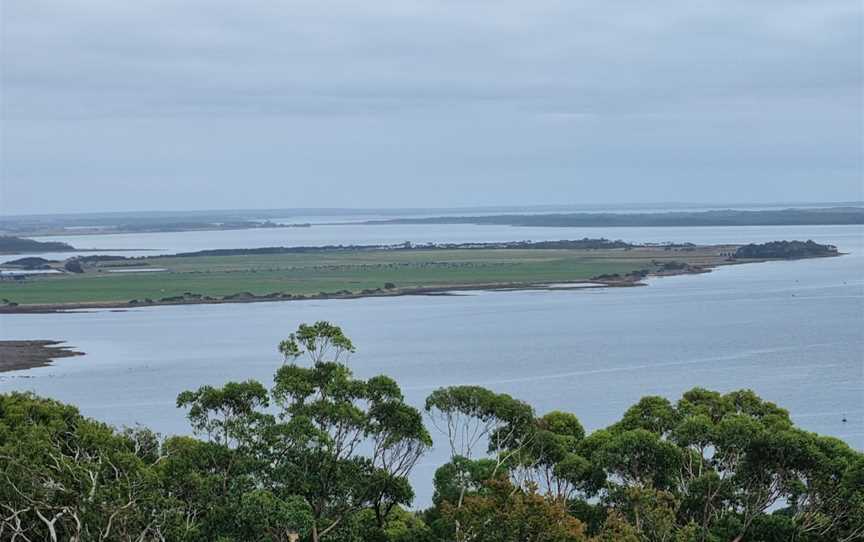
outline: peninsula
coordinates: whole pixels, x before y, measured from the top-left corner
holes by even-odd
[[[0,281],[0,313],[39,312],[86,308],[124,308],[154,305],[228,303],[445,293],[457,290],[581,287],[621,287],[642,285],[644,277],[707,272],[716,267],[762,261],[831,256],[839,254],[834,246],[798,241],[785,241],[764,245],[698,245],[687,244],[640,245],[604,239],[583,239],[566,241],[451,244],[299,247],[217,250],[149,257],[93,256],[74,258],[62,262],[40,261],[39,266],[54,273],[31,275],[7,272]]]

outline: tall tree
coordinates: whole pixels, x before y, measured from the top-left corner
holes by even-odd
[[[366,381],[354,378],[349,368],[341,362],[355,348],[340,328],[326,322],[318,322],[312,326],[303,325],[279,346],[286,362],[277,372],[272,395],[280,410],[280,423],[273,434],[275,475],[271,480],[277,495],[287,491],[303,496],[311,507],[312,515],[311,538],[316,542],[335,530],[347,517],[366,507],[374,508],[379,524],[383,525],[390,511],[398,504],[410,504],[414,495],[406,478],[419,458],[432,443],[418,411],[407,404],[393,379],[381,376]],[[304,355],[308,359],[305,367],[294,362]]]

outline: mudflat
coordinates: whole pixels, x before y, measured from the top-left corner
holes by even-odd
[[[20,370],[49,365],[54,359],[84,355],[83,352],[74,351],[68,346],[61,346],[64,342],[53,340],[9,340],[0,342],[0,372]]]

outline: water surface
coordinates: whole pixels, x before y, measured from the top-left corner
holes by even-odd
[[[723,391],[747,387],[789,409],[796,423],[804,428],[840,438],[862,450],[864,445],[864,227],[834,226],[824,227],[614,229],[588,232],[574,228],[564,238],[602,235],[636,241],[686,241],[708,243],[803,239],[834,243],[851,255],[833,258],[724,267],[709,274],[654,279],[643,288],[471,293],[447,297],[412,297],[138,308],[122,312],[104,310],[69,314],[0,316],[0,339],[61,339],[86,352],[86,356],[60,360],[53,366],[0,375],[0,392],[25,389],[78,405],[84,413],[118,425],[145,423],[164,433],[189,432],[182,412],[172,406],[180,390],[252,377],[268,383],[280,362],[275,345],[299,324],[325,318],[341,325],[359,347],[349,364],[362,377],[385,373],[396,378],[411,403],[419,406],[431,390],[446,385],[478,384],[525,399],[541,413],[554,409],[574,411],[590,431],[616,421],[627,407],[648,393],[674,398],[697,385]],[[413,476],[420,504],[429,503],[433,470],[446,459],[443,441]]]
[[[414,244],[562,240],[603,237],[631,242],[655,242],[733,243],[785,239],[832,239],[836,236],[861,235],[862,226],[757,226],[680,228],[676,227],[613,227],[595,228],[535,227],[461,224],[451,225],[422,224],[418,225],[385,225],[333,224],[329,225],[314,225],[308,228],[266,228],[246,230],[169,232],[147,233],[52,236],[36,240],[65,242],[79,249],[101,249],[76,253],[50,252],[26,255],[61,260],[76,255],[103,254],[127,256],[161,255],[215,249],[254,248],[282,246],[370,245],[402,243],[408,241]],[[20,258],[21,254],[0,256],[0,263]]]

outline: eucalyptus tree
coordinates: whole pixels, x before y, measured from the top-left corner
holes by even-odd
[[[184,391],[177,397],[177,407],[189,409],[187,417],[196,433],[206,435],[207,439],[231,448],[239,446],[252,436],[252,430],[256,424],[267,423],[268,418],[261,413],[261,409],[268,406],[268,393],[265,387],[257,381],[250,380],[243,382],[229,382],[221,387],[203,386],[195,391]]]
[[[811,454],[810,468],[801,471],[788,498],[794,524],[805,534],[825,538],[832,537],[841,542],[864,539],[864,455],[852,449],[845,443],[835,438],[808,434],[804,436],[812,442],[808,449]]]
[[[345,335],[340,327],[325,321],[319,321],[313,324],[300,324],[297,330],[291,333],[288,338],[279,343],[278,350],[284,357],[286,363],[293,362],[305,354],[313,364],[328,362],[337,364],[344,362],[351,353],[355,352],[355,348],[351,340]]]
[[[432,444],[418,411],[406,404],[397,384],[389,377],[379,376],[367,380],[357,379],[343,362],[355,348],[339,327],[326,322],[318,322],[312,325],[302,325],[278,346],[286,361],[277,371],[272,396],[279,409],[279,421],[271,432],[273,475],[270,481],[274,494],[295,493],[303,497],[310,506],[313,519],[309,535],[314,542],[326,537],[351,515],[365,508],[373,508],[380,527],[395,506],[411,504],[413,493],[407,478],[417,461]],[[296,362],[305,356],[307,362],[302,365]]]
[[[408,480],[408,476],[421,458],[432,445],[432,439],[425,427],[422,416],[416,409],[404,403],[401,394],[393,381],[385,377],[375,377],[368,381],[371,404],[369,411],[370,422],[368,432],[372,442],[371,462],[375,470],[370,486],[372,493],[371,503],[379,528],[383,528],[386,519],[395,506],[412,501],[413,491]]]
[[[534,413],[530,406],[505,394],[498,394],[478,386],[458,386],[435,390],[426,400],[425,409],[435,427],[446,436],[450,451],[450,460],[447,471],[450,485],[455,484],[458,490],[454,502],[449,504],[460,510],[470,488],[482,489],[486,484],[482,481],[479,485],[473,479],[477,472],[478,462],[485,463],[485,453],[493,453],[488,480],[509,474],[509,466],[522,450],[533,438]],[[453,514],[454,536],[457,541],[467,540],[469,535],[462,527],[462,514]]]
[[[278,346],[283,358],[271,390],[252,380],[180,393],[177,404],[186,409],[195,436],[174,436],[163,440],[146,429],[119,430],[80,415],[74,407],[22,393],[0,394],[0,541],[212,541],[296,542],[300,540],[352,542],[440,541],[582,541],[673,542],[792,542],[851,541],[864,539],[864,455],[839,440],[796,429],[787,411],[747,390],[721,393],[695,388],[675,403],[660,397],[645,397],[625,412],[620,421],[588,435],[574,414],[554,411],[536,419],[530,405],[472,385],[440,389],[428,396],[425,407],[430,419],[447,438],[451,460],[435,471],[433,507],[421,517],[404,509],[414,498],[408,477],[432,443],[421,412],[407,404],[397,384],[389,377],[356,378],[345,362],[355,347],[338,326],[322,322],[301,326]]]
[[[108,426],[81,416],[75,408],[29,394],[14,393],[0,396],[0,540],[60,541],[157,540],[162,537],[161,498],[158,481],[151,467],[160,457],[154,434],[144,430],[118,433]]]
[[[256,490],[243,494],[238,517],[242,525],[240,533],[243,541],[252,542],[296,542],[307,535],[313,521],[311,510],[307,502],[300,497],[294,496],[282,499],[265,490]]]
[[[456,386],[436,390],[426,398],[425,409],[437,430],[446,436],[452,461],[459,457],[470,461],[491,452],[496,463],[493,475],[530,442],[534,437],[533,409],[525,403],[505,394],[497,394],[479,386]]]
[[[578,448],[585,435],[585,431],[575,414],[553,411],[535,420],[532,441],[515,455],[511,464],[511,477],[518,486],[525,487],[529,484],[537,487],[540,492],[560,501],[566,502],[575,497],[581,486],[578,480],[582,479],[589,468],[587,459],[578,454]]]
[[[221,474],[231,514],[261,527],[279,538],[298,535],[306,529],[290,528],[277,518],[262,518],[252,513],[252,503],[269,502],[285,517],[303,517],[296,505],[299,498],[308,509],[308,536],[315,541],[334,536],[361,510],[370,509],[381,529],[395,506],[411,504],[414,494],[407,477],[432,443],[419,411],[406,404],[397,383],[381,375],[367,380],[355,378],[345,362],[354,349],[353,343],[338,326],[323,321],[302,325],[278,346],[284,363],[277,369],[270,395],[259,382],[226,383],[221,389],[208,386],[180,394],[177,406],[187,407],[192,428],[222,449],[201,455],[196,444],[176,442],[188,457],[223,458],[204,471]]]
[[[486,481],[487,490],[482,493],[467,496],[462,506],[456,506],[445,501],[442,506],[443,517],[461,527],[458,539],[474,542],[586,542],[584,523],[569,514],[564,502],[548,499],[529,488],[525,489],[513,487],[507,479]]]

